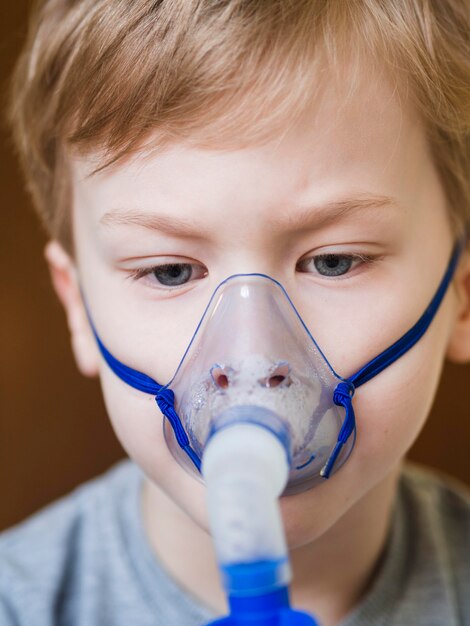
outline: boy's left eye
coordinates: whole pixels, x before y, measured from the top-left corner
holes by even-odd
[[[354,267],[363,263],[371,263],[374,259],[366,255],[352,254],[323,254],[305,258],[298,262],[297,267],[297,271],[308,273],[314,272],[322,276],[332,278],[346,274]]]

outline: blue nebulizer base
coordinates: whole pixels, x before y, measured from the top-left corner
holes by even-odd
[[[305,613],[290,608],[287,587],[283,587],[275,591],[257,596],[235,596],[229,597],[230,615],[212,622],[206,626],[319,626],[313,617]]]

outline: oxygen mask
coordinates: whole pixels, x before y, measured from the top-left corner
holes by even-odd
[[[165,439],[176,460],[192,473],[199,475],[195,458],[202,459],[205,446],[215,432],[237,422],[255,423],[273,432],[285,446],[290,468],[286,493],[294,493],[309,488],[321,480],[331,461],[346,414],[345,407],[334,402],[335,392],[342,379],[336,375],[281,285],[270,277],[258,274],[234,275],[221,283],[214,293],[189,346],[169,386],[174,394],[174,407],[194,454],[189,455],[178,439],[178,432],[168,419],[165,424]],[[341,467],[349,455],[354,444],[354,437],[349,437],[334,461],[334,472]],[[355,427],[351,424],[350,436]]]

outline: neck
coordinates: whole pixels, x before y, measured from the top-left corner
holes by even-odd
[[[318,617],[321,626],[335,626],[358,604],[368,591],[378,569],[388,536],[393,504],[395,499],[400,466],[399,466],[376,485],[316,540],[291,550],[290,557],[294,578],[291,588],[291,597],[293,606],[307,611]],[[312,576],[312,571],[318,573]]]
[[[399,470],[398,468],[375,486],[324,533],[313,541],[290,550],[290,558],[294,576],[290,591],[293,606],[314,614],[322,626],[335,626],[358,603],[368,590],[386,541]],[[142,504],[145,529],[152,547],[161,564],[172,578],[198,600],[221,615],[227,613],[227,605],[224,591],[221,585],[214,551],[210,535],[197,524],[161,490],[145,478]]]

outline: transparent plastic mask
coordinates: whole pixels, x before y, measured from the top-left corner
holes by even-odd
[[[335,446],[345,415],[345,409],[333,403],[334,390],[342,379],[335,373],[313,338],[281,285],[267,276],[256,274],[231,276],[216,289],[174,377],[167,386],[175,393],[175,409],[188,436],[192,448],[200,458],[213,431],[224,426],[224,421],[230,421],[235,413],[246,421],[257,420],[262,412],[267,427],[281,433],[285,439],[291,468],[286,493],[302,491],[322,480],[320,473]],[[177,442],[172,426],[165,420],[164,432],[168,446],[177,461],[193,474],[199,475],[194,465]],[[353,434],[343,448],[335,463],[334,472],[342,466],[351,452],[355,438]]]

